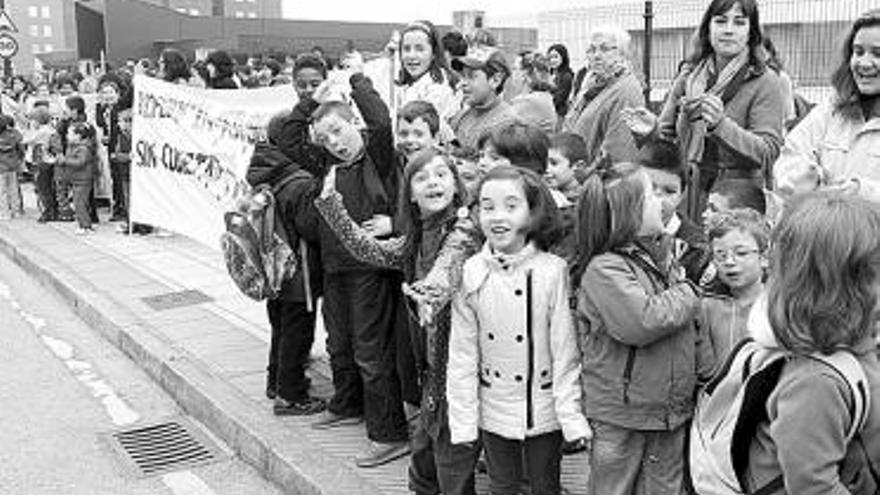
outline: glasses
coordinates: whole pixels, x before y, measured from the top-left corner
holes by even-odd
[[[752,254],[760,252],[758,248],[737,247],[732,249],[722,250],[714,250],[712,254],[712,258],[715,263],[723,263],[729,260],[734,261],[734,262],[743,260]]]
[[[597,52],[605,53],[613,51],[617,49],[618,47],[614,45],[609,45],[602,43],[603,44],[595,45],[592,44],[587,47],[586,54],[593,54]]]

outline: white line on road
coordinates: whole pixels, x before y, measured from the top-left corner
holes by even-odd
[[[216,495],[214,491],[200,478],[190,471],[181,471],[162,475],[162,482],[169,488],[174,495]]]

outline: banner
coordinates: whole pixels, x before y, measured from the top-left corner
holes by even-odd
[[[219,250],[219,239],[224,230],[223,216],[249,188],[244,179],[255,143],[263,137],[269,120],[275,115],[291,110],[298,100],[292,85],[255,89],[229,90],[210,90],[168,83],[148,76],[136,75],[134,81],[134,89],[130,215],[132,221],[157,226],[192,238]]]

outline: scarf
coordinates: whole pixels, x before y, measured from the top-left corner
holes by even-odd
[[[566,121],[573,126],[580,117],[582,112],[589,104],[593,100],[606,88],[630,72],[631,68],[629,61],[624,58],[615,58],[614,60],[588,71],[584,77],[576,97],[572,101],[571,109],[568,114]]]
[[[727,64],[719,73],[716,67],[714,57],[707,57],[697,64],[687,76],[685,83],[685,94],[679,101],[680,112],[684,112],[689,124],[682,126],[682,148],[689,163],[698,164],[702,162],[705,146],[705,139],[708,132],[708,127],[706,123],[700,116],[700,106],[699,99],[706,95],[714,95],[720,97],[724,94],[730,84],[749,62],[749,50],[744,50]]]

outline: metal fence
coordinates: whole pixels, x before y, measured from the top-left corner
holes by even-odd
[[[644,74],[645,24],[646,4],[651,4],[653,10],[650,67],[652,100],[661,100],[676,73],[678,66],[690,51],[691,40],[708,4],[709,0],[658,0],[653,2],[635,1],[629,3],[543,13],[539,17],[539,46],[545,49],[553,43],[563,43],[569,48],[574,70],[583,65],[590,32],[600,26],[611,25],[619,26],[629,31],[633,38],[633,59],[638,70]],[[829,76],[839,59],[842,37],[850,23],[862,13],[870,9],[880,8],[880,0],[759,0],[760,17],[764,33],[772,39],[778,50],[785,69],[791,76],[801,94],[813,101],[820,99],[829,89]]]

